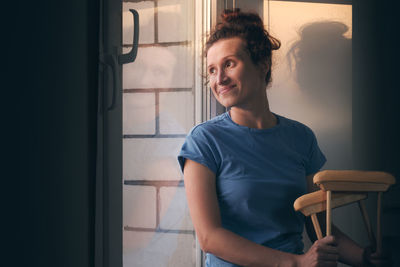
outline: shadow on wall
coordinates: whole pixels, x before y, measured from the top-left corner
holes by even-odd
[[[311,118],[314,124],[309,126],[317,131],[321,148],[329,159],[324,168],[352,168],[352,155],[351,151],[352,143],[352,68],[351,52],[352,40],[344,35],[350,30],[344,23],[333,21],[321,21],[303,25],[299,31],[299,38],[290,47],[286,56],[289,68],[298,87],[300,92],[295,100],[302,110],[306,109],[306,117]]]
[[[323,169],[352,169],[352,57],[352,40],[347,35],[349,30],[348,26],[340,22],[332,21],[321,21],[303,25],[298,32],[298,38],[290,47],[286,55],[288,66],[294,81],[297,85],[299,91],[292,103],[302,112],[304,117],[312,122],[310,126],[317,133],[319,145],[328,159]],[[349,205],[333,211],[335,224],[358,243],[362,245],[368,243],[365,229],[359,226],[363,224],[357,205]],[[312,245],[305,240],[305,247]]]
[[[296,73],[296,79],[301,89],[312,102],[317,101],[325,106],[327,104],[333,105],[331,97],[332,97],[345,103],[351,100],[351,88],[349,88],[351,80],[351,39],[346,38],[344,35],[349,29],[346,25],[340,22],[328,21],[307,24],[302,27],[299,32],[300,39],[291,46],[288,52],[287,57],[291,70],[295,69]]]

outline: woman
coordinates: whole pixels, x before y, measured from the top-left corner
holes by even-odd
[[[206,265],[211,267],[224,266],[336,266],[338,260],[356,266],[363,266],[363,250],[334,227],[333,234],[315,242],[307,252],[303,254],[302,232],[305,218],[293,210],[293,203],[296,198],[315,189],[312,182],[313,176],[322,167],[326,160],[319,148],[313,132],[303,124],[270,112],[266,91],[271,77],[271,51],[280,48],[280,42],[268,34],[259,15],[241,12],[237,9],[223,11],[222,20],[210,35],[206,44],[207,70],[211,89],[217,101],[230,110],[226,113],[194,127],[188,135],[180,153],[178,159],[184,173],[184,180],[190,212],[201,248],[207,253]]]

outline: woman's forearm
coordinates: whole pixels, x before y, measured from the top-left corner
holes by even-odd
[[[296,263],[298,255],[283,252],[260,245],[255,243],[236,234],[221,227],[210,230],[200,241],[203,250],[230,262],[243,266],[273,266],[292,267],[296,266]]]
[[[206,167],[199,163],[188,159],[185,164],[184,171],[184,177],[185,187],[189,209],[195,230],[201,247],[204,251],[209,252],[227,261],[243,266],[295,266],[294,262],[297,256],[293,254],[289,254],[265,247],[242,237],[222,227],[218,202],[216,191],[216,182],[215,174]]]
[[[362,248],[356,243],[346,235],[333,225],[332,226],[332,234],[335,236],[338,248],[339,254],[339,261],[343,263],[348,264],[352,266],[362,266],[363,262],[363,248]]]
[[[363,254],[362,256],[364,250],[355,242],[334,225],[332,223],[332,234],[335,238],[339,254],[339,261],[346,264],[353,266],[362,266],[363,260]],[[316,237],[311,223],[311,221],[308,217],[306,220],[307,233],[311,241],[314,241]],[[325,236],[326,222],[326,214],[327,213],[323,212],[318,214],[318,219],[320,223],[323,234]]]

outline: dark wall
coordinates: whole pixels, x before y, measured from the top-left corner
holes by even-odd
[[[398,79],[399,75],[397,66],[400,59],[398,51],[397,35],[399,25],[396,4],[387,4],[381,1],[363,0],[353,1],[353,93],[353,151],[355,168],[367,170],[378,170],[390,172],[396,177],[398,183],[400,183],[400,143],[399,139],[400,135],[400,106],[398,102],[400,98]],[[400,266],[400,244],[400,184],[395,184],[383,197],[383,246],[393,253],[394,266]],[[376,209],[376,196],[370,194],[368,202],[368,211],[375,219]]]
[[[7,4],[7,17],[2,24],[10,28],[6,35],[6,47],[1,51],[8,56],[12,74],[8,74],[7,87],[12,95],[7,101],[14,101],[7,104],[9,112],[19,116],[18,122],[11,127],[14,142],[10,146],[10,150],[14,152],[13,164],[8,173],[11,186],[3,188],[8,191],[14,208],[18,208],[18,213],[12,213],[9,218],[6,231],[10,238],[9,252],[6,257],[7,266],[69,266],[73,267],[94,266],[94,244],[93,240],[96,136],[98,29],[98,0],[73,0],[64,1],[22,1],[17,4]]]
[[[5,207],[2,219],[6,236],[6,261],[15,266],[93,266],[94,181],[95,165],[97,80],[98,28],[98,1],[92,0],[66,1],[20,1],[16,4],[8,3],[1,7],[9,14],[1,18],[3,39],[2,44],[3,60],[3,125],[5,166],[3,173],[3,203]],[[354,2],[353,41],[354,82],[353,105],[355,167],[365,169],[377,169],[389,171],[399,177],[400,173],[399,154],[399,92],[397,83],[399,58],[395,39],[398,25],[394,6],[386,6],[379,1],[359,0]],[[391,193],[390,203],[398,203],[399,196]],[[394,242],[395,234],[386,238],[386,243]]]

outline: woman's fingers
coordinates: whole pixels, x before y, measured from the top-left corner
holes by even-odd
[[[382,267],[388,267],[392,266],[391,256],[383,254],[379,254],[375,252],[375,253],[370,254],[368,258],[368,262],[373,266]]]
[[[337,262],[339,258],[339,255],[337,253],[321,252],[319,253],[318,254],[318,260],[325,261],[332,261]]]
[[[330,235],[328,236],[327,236],[321,239],[316,241],[315,243],[319,243],[324,244],[335,246],[337,245],[335,237],[331,235]]]
[[[338,250],[336,246],[336,242],[334,236],[328,236],[316,241],[306,254],[304,255],[303,260],[300,266],[308,266],[306,267],[315,266],[337,266],[337,263],[339,256]]]
[[[363,258],[364,263],[366,266],[383,267],[391,267],[393,264],[390,253],[387,252],[389,251],[384,251],[380,253],[374,252],[372,251],[375,249],[370,246],[364,249]]]
[[[332,236],[327,236],[323,238],[314,242],[313,246],[317,251],[317,252],[321,253],[338,254],[337,244],[335,238]]]
[[[326,237],[320,240],[316,241],[317,242],[316,247],[318,258],[319,261],[327,263],[333,262],[336,265],[339,258],[339,253],[337,248],[337,244],[335,239],[334,236],[326,236]]]

